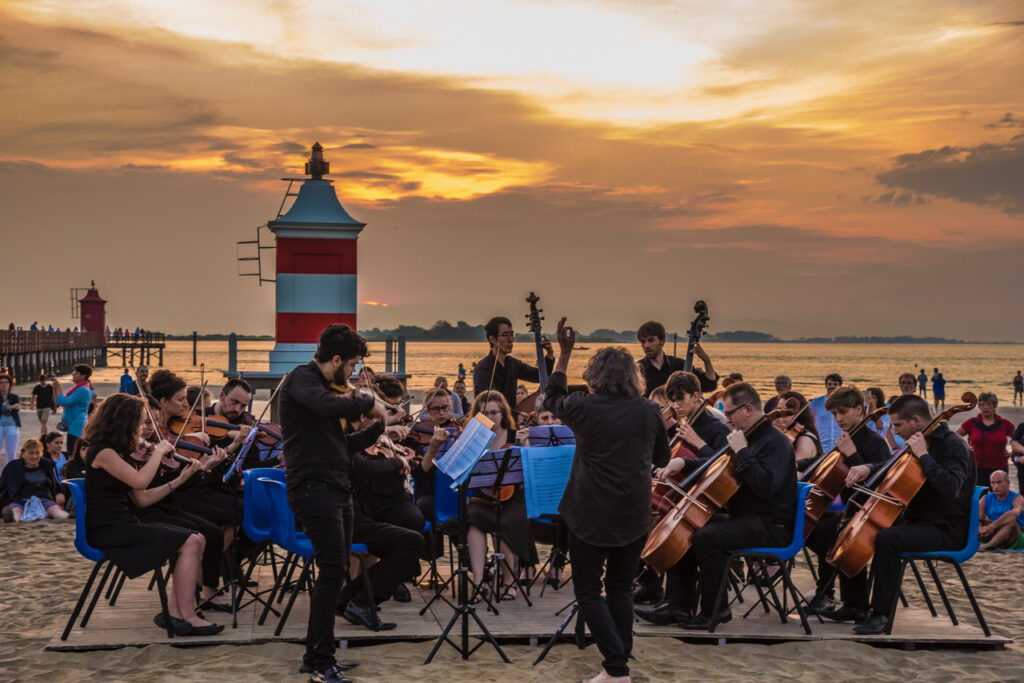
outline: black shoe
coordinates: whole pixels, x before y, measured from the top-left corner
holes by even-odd
[[[869,616],[853,628],[853,632],[860,635],[877,635],[885,633],[886,628],[888,624],[888,618],[886,615],[872,611]]]
[[[232,614],[232,608],[230,604],[220,603],[207,602],[203,604],[203,609],[211,611]]]
[[[411,602],[411,597],[410,592],[406,585],[403,583],[398,585],[393,593],[393,598],[396,602],[405,603]]]
[[[372,619],[369,608],[358,605],[353,601],[350,601],[345,610],[343,616],[346,620],[355,625],[362,625],[374,631],[385,631],[395,629],[398,624],[390,622],[382,622],[378,619]]]
[[[845,604],[837,609],[826,610],[817,613],[822,617],[831,621],[860,623],[866,619],[868,615],[866,610],[850,605]]]
[[[700,614],[694,616],[690,621],[680,621],[679,626],[686,630],[701,630],[706,631],[710,630],[711,622],[711,617],[708,615]],[[727,623],[732,619],[732,612],[728,610],[720,614],[715,626]]]
[[[204,636],[210,636],[219,634],[225,629],[224,625],[210,624],[203,626],[194,626],[190,624],[190,632],[183,635]]]
[[[817,593],[809,602],[806,608],[807,614],[816,614],[821,615],[827,611],[834,611],[835,605],[832,597],[826,593]]]
[[[189,635],[192,631],[193,626],[185,620],[171,616],[171,629],[176,636]],[[153,617],[154,624],[159,628],[167,630],[167,623],[163,611]]]
[[[303,661],[300,665],[299,669],[299,673],[312,673],[316,670],[314,666]],[[334,666],[344,672],[348,671],[357,667],[359,663],[345,664],[336,662]]]
[[[333,664],[326,669],[313,671],[309,681],[311,683],[351,683],[350,679],[345,678],[343,669],[336,664]]]
[[[691,616],[688,612],[681,610],[666,602],[664,602],[652,608],[635,608],[634,612],[637,617],[655,625],[666,625],[677,624],[685,617]]]

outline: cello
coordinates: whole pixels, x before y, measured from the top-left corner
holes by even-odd
[[[917,457],[908,445],[881,467],[867,484],[852,487],[857,491],[867,495],[868,499],[851,517],[849,523],[842,528],[826,558],[829,563],[836,567],[846,576],[851,578],[863,570],[874,554],[876,537],[880,530],[891,527],[925,483],[925,475]],[[926,437],[955,414],[971,410],[977,405],[977,398],[972,392],[965,392],[961,397],[962,404],[950,407],[935,417],[921,433]]]
[[[539,389],[527,396],[516,404],[515,409],[516,414],[527,416],[520,420],[519,427],[525,427],[530,426],[535,416],[538,397],[544,393],[547,382],[547,367],[545,361],[545,352],[543,346],[544,341],[541,322],[544,318],[539,314],[543,311],[536,306],[541,299],[533,291],[526,299],[530,307],[530,311],[526,316],[529,330],[533,333],[537,359],[537,366],[539,385]]]
[[[742,485],[736,474],[731,446],[726,446],[713,456],[680,485],[671,487],[682,497],[652,530],[641,554],[642,559],[656,571],[662,573],[676,564],[691,547],[694,535],[710,521]],[[778,408],[764,415],[743,432],[747,438],[762,428],[772,428],[771,423],[778,418],[790,416],[798,409],[797,402],[791,399],[784,408]]]
[[[800,477],[799,481],[809,482],[812,486],[806,501],[805,514],[805,538],[809,537],[815,526],[835,498],[846,488],[845,483],[849,468],[846,462],[846,456],[841,453],[837,447],[818,457]],[[887,408],[883,406],[868,414],[848,432],[851,437],[866,427],[872,421],[885,414]]]

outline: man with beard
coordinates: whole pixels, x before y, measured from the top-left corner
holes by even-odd
[[[494,317],[485,324],[485,332],[491,348],[487,356],[477,363],[473,371],[474,394],[478,395],[489,390],[494,390],[504,395],[513,411],[517,405],[516,394],[520,380],[539,382],[538,369],[511,356],[514,344],[515,336],[510,319],[503,317]],[[545,363],[549,375],[552,371],[554,364],[554,355],[550,340],[544,339]]]
[[[344,667],[335,661],[336,642],[334,636],[335,611],[348,567],[348,551],[352,537],[353,513],[349,475],[352,452],[364,449],[375,442],[384,431],[387,411],[374,397],[353,393],[335,395],[330,388],[331,383],[344,386],[359,362],[368,354],[365,340],[346,325],[334,324],[322,331],[314,360],[293,370],[283,382],[279,394],[288,498],[297,521],[301,523],[313,546],[318,570],[316,583],[311,594],[306,649],[300,671],[312,673],[310,681],[334,683],[345,681]],[[356,421],[365,416],[374,418],[373,424],[363,431],[346,433],[340,420]]]
[[[214,445],[219,445],[232,454],[241,446],[250,430],[256,423],[256,418],[248,409],[253,393],[251,386],[244,379],[234,378],[225,383],[221,391],[217,402],[206,411],[206,419],[238,425],[240,430],[230,432],[220,440],[214,440]],[[280,444],[272,447],[262,447],[255,442],[242,461],[241,469],[249,469],[259,467],[273,467],[280,463],[281,448]]]
[[[644,356],[638,364],[646,382],[645,397],[658,387],[665,385],[672,373],[685,370],[685,360],[664,354],[664,347],[666,340],[666,330],[660,322],[650,321],[643,324],[637,331],[637,338],[641,344]],[[707,353],[699,343],[693,346],[693,351],[704,363],[704,371],[693,367],[690,371],[700,380],[700,390],[705,393],[714,391],[718,384],[719,375],[715,370]]]

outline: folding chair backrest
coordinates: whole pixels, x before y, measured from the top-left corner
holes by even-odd
[[[294,515],[288,502],[286,488],[284,483],[271,478],[261,478],[256,480],[263,486],[269,500],[272,517],[270,535],[275,544],[294,553],[297,546]]]
[[[85,479],[70,479],[65,482],[71,491],[75,506],[75,514],[76,532],[74,542],[76,550],[86,559],[96,562],[104,559],[104,553],[88,544],[86,534],[86,504]]]
[[[975,555],[980,545],[979,532],[979,513],[980,501],[988,487],[982,486],[975,486],[972,500],[967,542],[964,548],[960,551],[956,553],[951,553],[951,557],[960,563],[965,562]]]
[[[434,516],[435,522],[439,526],[449,519],[454,519],[458,517],[458,489],[453,490],[450,488],[454,480],[439,469],[435,467]]]
[[[789,545],[783,548],[759,548],[747,549],[743,552],[770,552],[778,557],[783,561],[789,560],[797,554],[804,545],[804,524],[806,513],[806,500],[813,485],[805,482],[797,482],[797,497],[796,516],[793,536]]]

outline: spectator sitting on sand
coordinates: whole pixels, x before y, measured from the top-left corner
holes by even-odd
[[[990,550],[994,548],[1024,549],[1024,538],[1021,531],[1024,514],[1024,496],[1010,490],[1009,476],[1005,471],[999,470],[992,473],[990,479],[991,492],[987,493],[979,503],[979,536],[981,540],[980,550]]]
[[[64,495],[59,492],[60,486],[54,463],[43,458],[43,445],[38,439],[30,438],[22,444],[19,454],[19,459],[8,464],[0,475],[0,504],[8,502],[14,522],[21,521],[26,506],[32,497],[38,498],[47,516],[56,519],[68,519],[68,514],[63,510]]]

